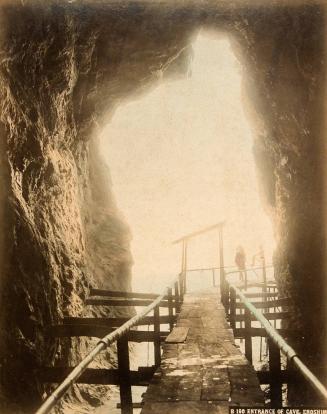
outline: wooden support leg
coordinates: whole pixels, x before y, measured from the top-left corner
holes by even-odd
[[[236,294],[234,290],[235,289],[230,288],[230,292],[229,309],[229,315],[230,325],[232,329],[235,329],[236,327],[236,321],[235,323],[236,315]]]
[[[170,287],[168,290],[168,303],[169,321],[169,325],[170,331],[172,331],[174,326],[173,303],[172,290]]]
[[[186,278],[187,274],[185,270],[183,277],[183,288],[184,294],[187,293],[187,285]]]
[[[154,343],[154,356],[155,366],[159,366],[161,362],[161,357],[160,330],[160,313],[159,306],[156,306],[154,310],[154,332],[157,334]]]
[[[179,290],[179,286],[178,282],[175,282],[175,312],[176,314],[180,312],[180,303]]]
[[[270,389],[271,407],[282,407],[282,385],[280,380],[281,378],[281,370],[280,351],[276,344],[268,337],[269,360],[269,364],[270,376],[271,379],[270,384]]]
[[[229,302],[229,284],[226,280],[224,272],[222,273],[224,278],[222,278],[220,283],[221,295],[221,301],[225,308],[226,312],[228,312]]]
[[[180,301],[182,304],[184,295],[183,282],[183,278],[181,272],[179,275],[179,287],[180,297]]]
[[[117,340],[117,348],[118,366],[120,382],[120,389],[121,411],[122,414],[133,414],[133,410],[132,393],[130,379],[129,349],[127,336],[125,335]]]
[[[251,314],[250,312],[246,307],[245,312],[245,355],[249,362],[252,364],[252,346],[251,327]]]

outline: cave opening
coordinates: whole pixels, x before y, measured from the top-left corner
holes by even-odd
[[[207,31],[202,31],[194,38],[192,60],[184,76],[162,80],[150,91],[120,106],[101,134],[101,144],[102,152],[110,168],[114,193],[119,207],[131,228],[133,238],[131,247],[134,261],[132,282],[134,290],[159,292],[180,270],[180,248],[172,246],[171,242],[180,236],[210,224],[225,220],[225,263],[233,266],[236,245],[244,245],[249,266],[254,256],[263,245],[267,261],[271,261],[274,245],[274,239],[270,219],[264,209],[259,190],[253,150],[253,133],[246,111],[242,90],[242,68],[233,51],[228,37]],[[217,238],[210,235],[199,238],[191,243],[188,267],[218,266]],[[194,272],[191,283],[192,289],[211,283],[211,276]]]

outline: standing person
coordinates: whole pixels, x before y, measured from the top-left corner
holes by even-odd
[[[240,281],[246,280],[246,257],[245,252],[242,246],[241,245],[237,247],[236,252],[235,258],[235,262],[239,270]]]
[[[253,255],[252,262],[252,266],[255,266],[256,262],[257,260],[260,266],[264,266],[265,260],[264,251],[262,245],[260,245],[257,253]]]
[[[264,287],[264,291],[266,291],[266,287],[267,279],[266,271],[265,256],[264,251],[262,245],[261,246],[260,244],[258,253],[256,253],[253,257],[252,261],[252,265],[253,267],[258,259],[259,264],[262,268],[262,276]]]

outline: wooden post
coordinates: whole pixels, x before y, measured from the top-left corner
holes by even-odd
[[[184,289],[184,277],[185,259],[185,241],[183,238],[182,245],[182,254],[181,267],[181,271],[179,275],[180,294],[181,302],[183,302],[183,297],[185,292]]]
[[[215,278],[215,268],[212,268],[212,277],[213,287],[217,286],[216,285]]]
[[[154,343],[154,358],[155,366],[157,367],[160,365],[161,361],[161,350],[160,345],[161,347],[160,340],[160,309],[158,304],[154,309],[154,332],[157,334]]]
[[[169,325],[170,331],[172,331],[174,326],[174,322],[173,307],[172,289],[170,287],[168,290],[168,303],[169,321]],[[159,330],[160,332],[160,329]]]
[[[263,292],[266,293],[267,291],[267,282],[266,267],[264,251],[263,250],[261,246],[260,252],[261,252],[262,259],[262,263],[263,269],[262,267],[263,283]]]
[[[244,290],[247,291],[248,280],[247,271],[245,267],[244,272]]]
[[[220,276],[220,280],[221,300],[222,304],[226,307],[224,308],[227,309],[228,303],[228,292],[225,279],[224,263],[223,244],[223,228],[221,224],[218,229],[219,239],[219,258]]]
[[[270,391],[271,407],[282,407],[282,393],[281,374],[281,370],[280,351],[277,345],[273,342],[271,338],[268,338],[269,360],[270,382]]]
[[[121,414],[133,414],[133,410],[132,393],[130,379],[129,349],[128,344],[128,340],[126,334],[117,340],[117,351],[118,365],[120,385]]]
[[[187,275],[187,256],[188,244],[187,240],[185,240],[185,244],[184,263],[184,273],[183,277],[184,281],[184,295],[187,291],[187,281],[186,283]]]
[[[251,327],[251,313],[246,307],[245,309],[245,355],[249,362],[252,364],[252,346]]]
[[[235,316],[236,318],[236,295],[235,290],[230,287],[229,294],[230,294],[229,299],[229,315],[230,325],[232,329],[235,329],[236,327]]]
[[[179,283],[177,282],[176,281],[174,285],[175,295],[175,314],[179,313],[180,311],[180,306],[179,289]]]
[[[180,294],[179,299],[180,297],[180,303],[183,303],[184,295],[183,284],[183,280],[182,273],[180,273],[178,278],[179,284],[179,290]]]

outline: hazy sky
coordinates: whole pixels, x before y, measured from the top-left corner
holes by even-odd
[[[245,245],[248,258],[263,244],[268,256],[272,254],[273,242],[271,223],[262,208],[259,198],[252,149],[252,139],[250,127],[242,108],[241,95],[241,69],[226,38],[215,38],[201,33],[194,42],[194,58],[190,77],[158,84],[148,93],[139,99],[121,106],[103,132],[102,149],[110,167],[114,192],[119,206],[131,227],[133,235],[132,250],[135,262],[134,269],[134,285],[141,290],[155,290],[164,285],[180,266],[180,250],[171,245],[171,241],[187,233],[226,219],[225,237],[226,263],[233,263],[236,245],[241,244]],[[218,265],[217,250],[217,238],[214,233],[191,244],[189,254],[191,266]]]

